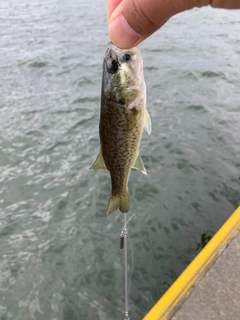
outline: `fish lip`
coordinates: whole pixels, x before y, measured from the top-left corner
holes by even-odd
[[[126,49],[121,49],[119,48],[114,44],[110,41],[108,44],[107,49],[114,49],[115,51],[127,53],[130,52],[134,52],[136,54],[138,51],[140,54],[140,47],[139,45],[132,48]]]
[[[116,59],[117,58],[119,63],[125,62],[124,61],[123,56],[127,54],[128,54],[132,56],[140,57],[141,56],[140,51],[140,47],[138,46],[132,47],[134,48],[125,49],[121,49],[119,48],[110,41],[108,44],[106,55],[112,56],[110,54],[111,50],[113,52],[115,56],[114,59]]]

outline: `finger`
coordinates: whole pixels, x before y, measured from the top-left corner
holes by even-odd
[[[113,12],[118,6],[122,1],[123,0],[108,0],[108,22]]]
[[[211,6],[214,8],[231,9],[240,9],[240,1],[238,0],[212,0],[211,2]]]
[[[178,13],[192,8],[198,6],[198,7],[208,5],[210,0],[137,0],[113,0],[112,2],[116,5],[115,1],[119,1],[119,4],[113,12],[110,10],[109,25],[109,35],[111,39],[118,47],[125,48],[130,48],[138,44],[160,28],[169,18]],[[111,3],[111,10],[113,7]]]

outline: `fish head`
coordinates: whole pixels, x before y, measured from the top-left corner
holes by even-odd
[[[140,82],[144,81],[143,78],[143,68],[142,59],[139,46],[134,47],[130,49],[121,49],[117,47],[110,41],[104,59],[103,66],[103,70],[105,86],[105,91],[111,91],[114,87],[125,88],[129,88],[138,86]]]

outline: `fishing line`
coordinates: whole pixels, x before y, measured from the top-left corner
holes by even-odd
[[[124,228],[126,227],[129,222],[135,215],[135,212],[126,222],[124,217],[124,225],[121,231],[120,236],[121,237],[123,237]],[[126,216],[126,214],[123,215]]]
[[[128,233],[128,240],[130,244],[131,260],[131,269],[129,281],[128,292],[130,292],[132,276],[133,276],[134,262],[133,248],[131,238],[129,232]],[[134,213],[128,220],[125,225],[124,225],[120,235],[120,240],[121,238],[123,240],[123,234],[124,236],[123,230],[125,227],[135,215]],[[120,249],[123,249],[124,246],[123,241],[121,242],[121,239],[120,241]]]
[[[129,233],[128,235],[128,240],[130,244],[131,260],[131,270],[129,279],[129,283],[128,292],[130,292],[132,278],[133,276],[134,265],[134,261],[133,248],[131,238]]]
[[[124,214],[124,225],[120,235],[120,248],[123,249],[124,247],[124,268],[125,296],[125,301],[124,316],[124,320],[130,320],[129,314],[128,299],[128,295],[130,288],[130,286],[128,282],[128,265],[127,246],[127,234],[128,236],[127,226],[128,222],[132,219],[135,214],[133,214],[127,221],[127,216],[125,212]],[[132,254],[132,268],[133,266],[133,252]],[[131,248],[132,250],[132,245]]]

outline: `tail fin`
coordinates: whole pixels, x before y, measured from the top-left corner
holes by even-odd
[[[123,213],[127,213],[129,210],[129,194],[127,190],[125,193],[120,196],[113,196],[111,195],[110,197],[107,211],[106,216],[110,215],[112,212],[119,208],[119,210]]]

